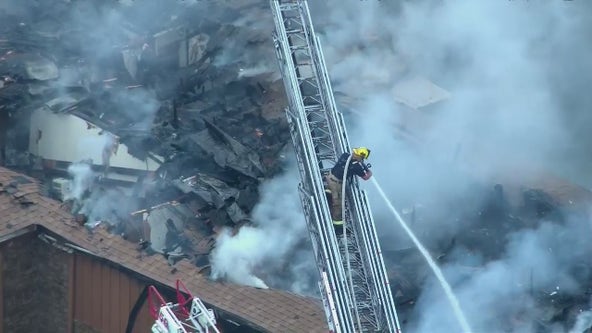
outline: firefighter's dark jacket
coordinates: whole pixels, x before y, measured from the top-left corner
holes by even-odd
[[[350,161],[348,170],[347,175],[348,180],[354,175],[361,177],[365,175],[368,170],[367,166],[363,162],[352,159]],[[334,176],[340,180],[342,180],[345,167],[345,165],[350,155],[349,153],[343,153],[338,160],[334,166],[331,170],[331,172]]]

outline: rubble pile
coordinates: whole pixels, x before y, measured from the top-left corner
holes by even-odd
[[[282,168],[281,152],[289,140],[283,109],[286,103],[270,38],[271,22],[266,1],[203,1],[191,2],[59,0],[38,2],[13,0],[0,6],[0,164],[32,174],[46,181],[49,193],[67,202],[80,221],[91,229],[103,222],[131,240],[142,242],[145,248],[171,256],[196,256],[199,265],[206,266],[205,257],[213,245],[213,233],[220,227],[236,228],[249,222],[248,216],[257,201],[259,183]]]
[[[249,217],[259,197],[258,189],[261,181],[274,175],[282,168],[283,150],[290,140],[283,112],[286,103],[270,36],[273,27],[267,1],[250,0],[202,1],[132,1],[66,0],[28,1],[9,0],[0,4],[0,164],[35,176],[45,181],[48,193],[62,200],[89,230],[103,225],[140,245],[143,251],[164,254],[172,264],[185,257],[207,271],[216,233],[223,227],[236,229],[251,222]],[[432,254],[441,264],[462,262],[458,269],[462,274],[476,274],[488,267],[481,264],[502,259],[510,235],[519,231],[539,228],[542,222],[563,225],[574,213],[560,205],[545,191],[525,189],[519,204],[510,205],[500,185],[492,190],[480,189],[469,193],[486,193],[484,198],[478,197],[454,199],[446,209],[448,217],[462,222],[466,228],[459,234],[431,247]],[[575,257],[570,268],[586,292],[577,294],[532,287],[532,296],[546,312],[539,315],[542,331],[558,322],[573,321],[579,310],[585,308],[592,292],[592,266],[586,258]],[[396,295],[395,299],[404,318],[415,305],[431,273],[415,248],[391,249],[383,248]],[[405,217],[414,226],[431,217],[413,208]],[[316,270],[308,266],[297,270],[306,282],[316,286]],[[521,319],[518,313],[511,313],[500,321],[508,323],[508,332]],[[276,275],[281,279],[295,262],[296,254],[280,264],[286,267]],[[348,95],[337,99],[348,107]]]
[[[445,274],[458,283],[457,289],[463,290],[461,281],[466,281],[479,275],[486,276],[493,275],[494,267],[501,264],[513,269],[514,279],[511,284],[505,284],[505,280],[493,281],[493,285],[482,284],[479,303],[503,294],[514,295],[520,305],[498,317],[490,318],[506,332],[521,331],[523,327],[532,327],[532,332],[545,332],[566,331],[572,327],[581,313],[588,310],[592,289],[592,265],[588,258],[591,248],[589,244],[579,244],[573,234],[573,226],[565,226],[569,223],[588,223],[588,212],[577,207],[570,200],[567,205],[543,189],[525,188],[516,191],[511,198],[501,184],[496,184],[491,188],[483,184],[478,184],[470,196],[454,200],[447,208],[449,218],[464,226],[462,231],[430,246],[430,252],[440,266],[452,269]],[[401,318],[406,323],[413,311],[433,274],[418,251],[413,247],[401,249],[389,249],[388,244],[384,250],[390,277],[394,284],[395,298]],[[550,258],[566,255],[570,258],[563,264],[564,274],[570,278],[555,279],[556,271],[545,276],[549,258],[541,258],[536,246],[538,241],[549,247],[542,249],[550,254]],[[415,228],[428,223],[434,207],[422,206],[407,211],[404,217]],[[516,253],[527,254],[529,261],[522,260],[514,262]],[[572,240],[574,248],[569,248],[565,242]],[[439,221],[444,229],[447,221]],[[466,310],[471,308],[472,304],[466,304]],[[419,236],[425,239],[427,234]]]

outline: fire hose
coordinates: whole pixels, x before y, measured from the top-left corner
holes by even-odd
[[[350,288],[351,288],[352,300],[355,305],[356,302],[353,281],[351,271],[351,267],[348,248],[347,231],[345,222],[346,218],[345,213],[345,196],[346,182],[349,165],[353,154],[350,154],[345,164],[342,181],[342,189],[341,201],[343,229],[344,247],[346,258],[348,275]],[[358,322],[358,327],[361,327],[360,319],[356,312],[356,318]],[[354,307],[357,311],[357,307]]]

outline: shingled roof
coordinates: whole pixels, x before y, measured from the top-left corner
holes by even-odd
[[[76,223],[73,216],[63,209],[60,202],[44,196],[40,192],[40,185],[37,180],[0,167],[0,242],[34,230],[40,226],[63,238],[63,239],[95,256],[108,261],[113,264],[135,272],[149,279],[174,288],[177,279],[182,280],[190,291],[214,308],[237,316],[251,325],[264,331],[275,332],[324,332],[328,330],[320,301],[280,290],[263,290],[249,287],[211,281],[198,272],[198,268],[185,259],[175,264],[175,273],[164,257],[157,255],[147,256],[137,250],[136,245],[100,228],[91,234],[83,227]]]

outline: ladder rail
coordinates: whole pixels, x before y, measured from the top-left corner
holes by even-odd
[[[366,252],[367,259],[370,264],[372,275],[376,280],[374,284],[378,299],[383,301],[382,309],[388,326],[393,328],[395,332],[401,332],[401,327],[398,316],[386,267],[383,257],[376,230],[374,219],[371,213],[370,206],[366,193],[360,189],[358,180],[354,178],[351,182],[350,190],[347,195],[351,197],[354,204],[360,214],[360,219],[355,225],[365,239],[363,243],[368,245]],[[335,120],[340,128],[345,129],[345,121],[342,113],[335,111]],[[343,130],[340,136],[349,148],[349,137],[347,131]],[[332,91],[331,85],[329,83],[329,91]]]
[[[188,314],[188,319],[191,323],[191,325],[185,324],[189,327],[196,330],[200,333],[221,333],[216,326],[216,319],[214,314],[212,310],[208,309],[199,298],[193,297],[190,310]]]
[[[392,327],[400,327],[397,313],[392,295],[390,283],[384,261],[373,218],[370,212],[366,191],[352,192],[352,194],[359,194],[358,198],[353,196],[352,200],[364,218],[354,225],[364,240],[362,243],[366,247],[365,251],[369,268],[372,272],[371,276],[375,279],[374,284],[376,300],[385,311],[381,319],[386,321],[387,326]]]
[[[331,320],[336,326],[338,332],[354,332],[353,319],[349,310],[351,306],[347,297],[347,286],[345,272],[339,266],[339,261],[335,260],[339,254],[334,252],[337,246],[333,246],[328,248],[329,255],[325,255],[325,257],[317,259],[317,263],[324,259],[325,263],[325,268],[320,272],[321,278],[326,275],[327,279],[327,284],[329,288],[325,288],[326,293],[323,297],[326,301],[335,305],[335,311],[336,316],[335,320]],[[339,271],[339,278],[338,283],[334,283],[335,271]],[[314,196],[308,196],[309,200],[314,200]],[[312,206],[313,212],[315,212],[316,207]],[[320,229],[326,231],[325,227]],[[326,235],[331,233],[324,233]],[[318,222],[322,223],[319,219]]]
[[[282,59],[281,64],[283,70],[285,80],[285,86],[292,110],[288,114],[288,118],[297,129],[296,134],[292,133],[295,149],[301,148],[301,152],[296,154],[299,161],[302,185],[313,193],[324,193],[324,188],[322,180],[320,167],[312,141],[309,135],[302,134],[311,132],[308,122],[301,120],[308,118],[304,110],[303,99],[297,80],[292,74],[296,72],[294,63],[292,58],[288,41],[282,37],[286,36],[286,30],[283,24],[284,20],[278,1],[272,0],[272,7],[275,11],[274,20],[276,27],[275,44],[278,58]],[[346,278],[344,269],[336,249],[338,249],[335,235],[332,229],[332,225],[326,197],[324,196],[312,196],[312,205],[313,211],[321,211],[324,216],[320,217],[313,213],[308,214],[307,224],[309,228],[317,231],[322,237],[317,247],[317,262],[321,267],[321,275],[324,270],[328,273],[329,284],[333,290],[341,290],[335,293],[336,297],[337,312],[340,318],[339,322],[346,332],[353,332],[353,319],[350,309],[353,307],[351,303],[351,296],[344,284]],[[299,10],[300,6],[293,6],[291,10]],[[331,230],[327,230],[327,224],[328,220]],[[309,222],[313,218],[317,223]],[[306,207],[306,200],[302,200]],[[322,294],[325,299],[326,294]]]
[[[338,113],[333,91],[330,82],[323,52],[321,46],[321,42],[319,36],[314,36],[314,44],[313,53],[317,61],[316,63],[318,73],[321,73],[320,78],[322,83],[321,86],[327,103],[326,107],[326,111],[329,118],[329,122],[332,132],[333,142],[336,142],[335,146],[338,157],[341,153],[349,151],[349,143],[345,131],[340,129],[346,129],[342,122],[338,122]],[[306,7],[308,20],[310,23],[311,27],[313,27],[308,7]]]
[[[289,55],[291,59],[288,70],[290,74],[296,73],[296,76],[290,75],[291,84],[294,93],[298,92],[293,102],[298,103],[302,101],[304,105],[305,113],[302,119],[306,119],[310,125],[309,131],[312,135],[316,145],[317,153],[319,153],[319,162],[329,162],[335,160],[335,153],[332,134],[333,132],[329,125],[331,123],[326,112],[326,103],[322,89],[322,82],[319,78],[319,72],[314,52],[316,48],[313,36],[314,30],[309,20],[304,19],[308,16],[307,7],[303,7],[301,3],[290,1],[276,1],[281,9],[282,5],[295,13],[297,16],[286,17],[278,16],[282,18],[282,23],[295,24],[298,28],[290,30],[291,34],[285,36],[289,45],[291,39],[300,43],[296,48],[291,45],[283,49],[286,57]],[[301,69],[299,66],[305,66],[310,72],[308,76],[301,75],[297,76]],[[316,90],[317,94],[305,94],[300,92],[307,88]],[[280,26],[280,30],[279,35],[283,35],[287,30]],[[322,170],[327,172],[327,168],[321,165]],[[324,152],[319,152],[320,148],[324,148]],[[312,126],[315,124],[322,124],[322,126]],[[297,54],[296,49],[303,51]],[[304,62],[300,62],[302,58],[306,58]],[[295,81],[299,85],[294,85]],[[281,12],[275,16],[281,15]],[[290,50],[289,54],[286,50]]]
[[[347,151],[343,141],[340,137],[335,135],[336,131],[334,117],[337,109],[327,72],[321,47],[320,46],[320,39],[316,35],[308,6],[304,1],[300,7],[305,27],[304,30],[312,61],[313,66],[313,70],[318,81],[318,88],[320,92],[321,103],[324,107],[324,111],[331,134],[332,147],[339,149],[335,149],[335,158],[345,151]]]
[[[312,195],[310,191],[306,187],[306,182],[302,182],[299,187],[307,221],[307,226],[311,234],[320,238],[316,241],[313,237],[313,249],[317,263],[321,268],[321,274],[326,271],[331,289],[335,296],[334,301],[339,319],[335,321],[345,328],[344,332],[353,332],[351,313],[347,310],[352,306],[349,301],[348,294],[344,285],[345,277],[345,273],[339,261],[339,255],[336,251],[337,247],[337,243],[334,232],[332,232],[332,226],[327,227],[325,221],[330,220],[330,214],[328,210],[328,204],[325,196],[320,197]],[[313,163],[315,159],[309,157],[310,151],[310,142],[304,135],[294,135],[293,138],[295,148],[306,150],[295,156],[300,160],[299,167],[302,178],[312,180],[313,188],[317,188],[322,186],[317,163]],[[292,126],[296,126],[301,130],[297,133],[302,133],[302,123],[298,117],[290,119]],[[322,296],[327,299],[327,295],[323,293]],[[304,147],[309,147],[307,151]]]
[[[328,202],[324,192],[323,174],[327,173],[338,155],[349,151],[349,141],[343,117],[337,109],[319,37],[315,35],[307,0],[270,0],[275,24],[274,44],[290,108],[286,112],[301,178],[299,190],[321,282],[319,286],[329,324],[338,332],[400,332],[400,327],[373,219],[365,192],[360,190],[357,179],[345,185],[344,218],[347,235],[344,243],[338,243],[334,230]]]

